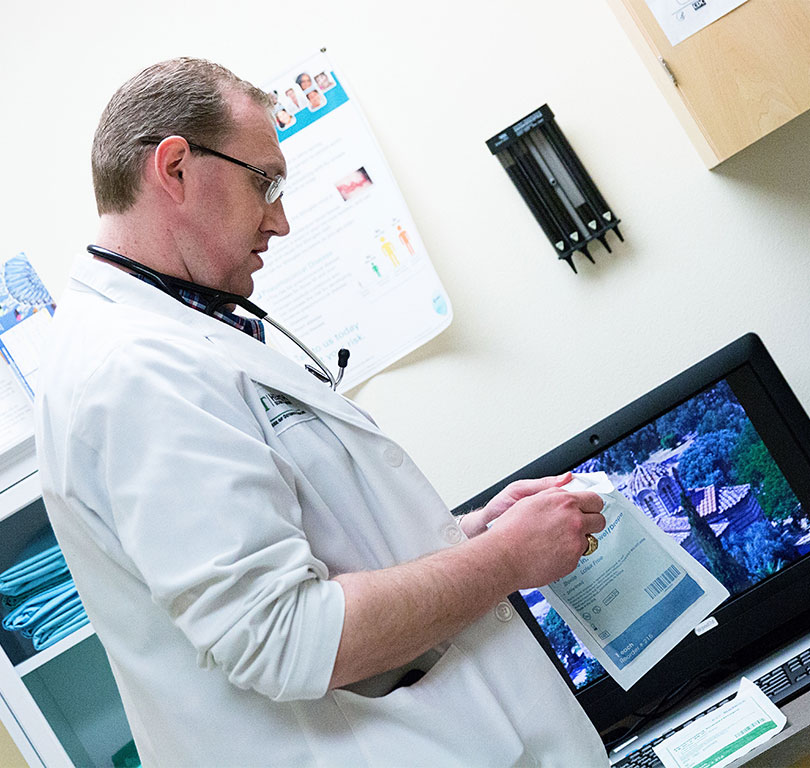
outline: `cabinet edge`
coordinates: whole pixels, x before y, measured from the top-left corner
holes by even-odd
[[[665,99],[674,113],[701,159],[708,169],[713,169],[728,157],[720,157],[710,144],[684,102],[678,90],[662,66],[655,51],[641,30],[627,7],[622,0],[606,0],[621,26]]]

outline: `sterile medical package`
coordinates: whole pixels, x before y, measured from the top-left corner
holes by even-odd
[[[590,491],[598,493],[604,502],[605,529],[596,535],[599,547],[591,555],[582,557],[572,573],[542,588],[543,595],[586,647],[623,689],[628,690],[730,595],[714,576],[615,488],[604,472],[576,474],[563,488],[569,491]]]

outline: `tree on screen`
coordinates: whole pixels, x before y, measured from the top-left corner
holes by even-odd
[[[638,464],[642,463],[656,450],[660,447],[660,439],[654,425],[649,424],[607,449],[601,456],[604,471],[622,473],[629,472]]]
[[[691,488],[705,487],[713,484],[718,486],[732,484],[736,480],[732,455],[737,445],[737,434],[728,428],[697,437],[683,453],[678,464],[678,472],[683,484]]]
[[[732,533],[724,544],[736,561],[743,563],[747,570],[759,580],[776,572],[797,557],[796,549],[793,544],[793,536],[782,526],[775,526],[764,520],[757,520],[744,530]]]
[[[702,518],[685,492],[681,491],[681,505],[688,520],[695,540],[706,559],[709,569],[720,582],[733,594],[741,591],[752,584],[747,571],[740,563],[735,560],[716,537],[709,524]]]
[[[781,520],[795,515],[799,510],[799,503],[787,481],[752,424],[748,421],[736,444],[734,452],[734,461],[739,482],[750,483],[766,517],[772,520]]]

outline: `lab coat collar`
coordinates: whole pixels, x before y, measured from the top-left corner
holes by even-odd
[[[307,372],[304,368],[268,345],[264,344],[240,330],[179,302],[158,289],[112,265],[88,255],[79,255],[70,274],[75,287],[85,286],[116,303],[133,306],[171,318],[206,338],[244,370],[252,380],[292,397],[312,408],[348,422],[358,427],[377,433],[379,429],[345,398]]]

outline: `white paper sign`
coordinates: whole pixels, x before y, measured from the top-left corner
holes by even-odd
[[[23,389],[32,400],[35,394],[40,350],[44,341],[55,306],[52,298],[24,253],[20,253],[0,263],[0,353],[12,370]]]
[[[39,369],[39,359],[50,328],[51,318],[50,311],[42,310],[31,315],[4,332],[0,337],[3,353],[16,372],[25,389],[32,398],[36,394]]]
[[[674,46],[743,4],[747,0],[646,0],[647,4],[670,42]]]
[[[253,300],[312,349],[335,372],[338,349],[347,347],[352,355],[340,389],[354,387],[438,334],[452,322],[451,303],[434,269],[396,182],[347,84],[322,52],[270,81],[265,87],[277,101],[275,112],[281,146],[288,165],[288,183],[283,200],[291,228],[289,236],[271,241],[264,268],[256,274]],[[310,361],[280,334],[272,333],[272,340],[280,350],[303,364]]]
[[[13,448],[29,438],[33,437],[34,425],[32,404],[15,378],[10,367],[4,359],[0,359],[0,455]]]
[[[19,253],[0,262],[0,457],[0,463],[4,463],[28,441],[33,439],[33,410],[31,404],[34,396],[39,365],[39,353],[55,304],[24,253]]]
[[[653,749],[666,768],[722,768],[773,737],[783,729],[786,723],[786,717],[753,682],[743,677],[737,694],[733,700],[710,712],[658,744]]]

